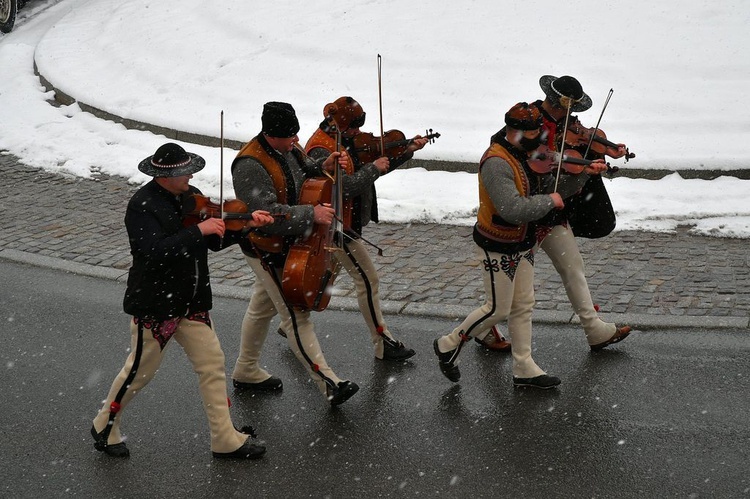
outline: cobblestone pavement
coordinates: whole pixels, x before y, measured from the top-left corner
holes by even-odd
[[[605,319],[634,321],[641,326],[675,323],[679,325],[748,327],[750,315],[750,260],[747,240],[693,236],[684,228],[674,234],[635,232],[616,232],[601,240],[579,239],[592,295]],[[3,229],[0,233],[0,257],[37,256],[47,262],[66,262],[125,274],[131,262],[123,220],[127,201],[138,186],[127,183],[123,178],[101,175],[93,180],[51,173],[21,165],[13,156],[3,153],[0,157],[0,174],[6,193],[0,201],[0,209],[4,216]],[[384,257],[372,256],[381,276],[381,295],[386,312],[419,313],[460,317],[482,302],[483,290],[470,227],[439,224],[372,224],[365,229],[365,237],[384,249]],[[536,260],[536,313],[553,320],[575,320],[559,277],[544,254],[540,253]],[[235,289],[241,296],[253,285],[253,275],[236,246],[209,256],[214,289]],[[336,281],[336,299],[350,307],[354,305],[352,280],[344,273]]]

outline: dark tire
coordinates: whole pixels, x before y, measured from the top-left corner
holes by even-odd
[[[10,33],[13,28],[15,21],[17,12],[18,4],[17,0],[0,0],[0,31],[4,33]]]

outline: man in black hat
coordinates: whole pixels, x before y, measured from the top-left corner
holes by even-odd
[[[562,178],[556,192],[547,192],[542,183],[530,181],[533,175],[527,160],[541,143],[542,116],[538,108],[521,101],[505,114],[506,127],[491,137],[491,144],[480,160],[479,169],[479,209],[473,235],[483,266],[483,277],[485,288],[485,303],[473,311],[450,333],[435,340],[433,345],[442,372],[450,381],[459,382],[460,372],[457,363],[458,356],[465,342],[485,334],[487,330],[502,321],[507,321],[513,344],[513,386],[547,389],[560,385],[560,378],[548,374],[536,364],[532,357],[532,316],[534,301],[533,264],[536,241],[536,223],[551,212],[564,208],[563,199],[573,194],[582,186],[587,174]],[[592,165],[587,173],[599,173],[605,165]]]
[[[538,244],[550,258],[565,287],[568,298],[584,329],[591,351],[598,351],[612,344],[622,341],[630,334],[631,328],[626,325],[619,326],[601,320],[594,305],[585,275],[584,263],[574,236],[589,237],[602,237],[610,233],[615,225],[615,214],[600,175],[592,175],[583,186],[580,193],[566,201],[566,210],[552,213],[538,224],[537,235]],[[584,91],[579,81],[575,77],[545,75],[540,78],[539,84],[546,97],[531,104],[541,112],[546,145],[553,151],[558,151],[567,118],[569,125],[578,119],[569,113],[587,111],[592,105],[592,100]],[[511,349],[510,343],[494,327],[480,342],[490,350],[507,351]],[[607,154],[614,158],[624,157],[627,151],[625,144],[618,144],[617,149],[610,149]],[[590,154],[587,159],[602,159]]]
[[[257,459],[265,453],[265,447],[254,443],[251,438],[255,436],[251,427],[235,428],[230,417],[225,374],[225,359],[209,316],[212,300],[206,251],[221,249],[226,226],[221,218],[210,218],[188,227],[183,226],[183,204],[189,196],[201,193],[188,182],[206,163],[200,156],[187,152],[177,144],[167,143],[139,164],[139,170],[154,178],[136,192],[128,203],[125,219],[133,259],[124,300],[124,311],[131,315],[131,352],[111,387],[103,406],[94,420],[91,430],[96,449],[114,457],[128,457],[129,453],[120,430],[123,411],[132,398],[150,382],[160,365],[168,342],[172,338],[181,345],[199,377],[199,389],[209,424],[213,457],[220,458]],[[273,222],[273,218],[267,212],[255,211],[247,227],[256,227]]]
[[[263,107],[261,132],[243,147],[232,164],[233,183],[236,196],[247,204],[250,209],[260,209],[281,215],[274,224],[265,227],[240,243],[246,259],[256,277],[253,293],[243,321],[240,351],[232,376],[235,389],[239,391],[275,391],[283,389],[283,382],[260,367],[260,355],[269,330],[271,320],[278,312],[281,319],[280,327],[286,334],[289,346],[331,405],[336,406],[343,403],[358,391],[357,383],[339,378],[327,363],[315,334],[309,311],[288,304],[283,292],[282,281],[283,270],[291,244],[299,237],[311,233],[314,224],[331,225],[335,211],[328,205],[300,204],[299,197],[304,179],[323,176],[323,169],[332,170],[335,161],[346,161],[337,153],[330,154],[324,161],[315,161],[305,155],[298,145],[299,123],[292,105],[281,102],[268,102]]]

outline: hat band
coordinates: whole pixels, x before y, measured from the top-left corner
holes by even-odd
[[[151,159],[150,163],[151,161],[152,166],[160,168],[177,168],[188,165],[191,161],[193,159],[189,158],[188,159],[182,162],[174,164],[165,165],[157,163],[152,159]]]
[[[571,102],[576,103],[580,102],[583,98],[583,94],[582,96],[578,98],[574,98],[563,94],[557,90],[554,86],[554,81],[550,83],[550,88],[561,98],[566,98],[570,100]]]

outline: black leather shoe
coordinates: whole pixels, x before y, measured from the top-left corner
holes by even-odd
[[[251,443],[251,438],[248,438],[240,448],[232,452],[224,453],[212,452],[213,457],[218,458],[247,459],[257,459],[261,457],[265,454],[266,450],[265,446]]]
[[[236,391],[275,391],[284,389],[282,379],[272,376],[266,380],[257,383],[241,382],[233,379],[233,386]]]
[[[355,383],[351,381],[343,381],[338,383],[337,387],[333,389],[328,388],[327,393],[328,398],[332,406],[337,406],[343,403],[353,396],[359,389],[359,386]]]
[[[129,457],[129,451],[124,442],[119,442],[121,443],[111,445],[107,444],[104,438],[103,432],[97,433],[93,425],[91,428],[91,434],[95,441],[94,446],[97,451],[103,452],[109,456],[121,458]]]
[[[532,387],[542,389],[550,389],[558,386],[561,382],[560,378],[544,374],[530,378],[525,378],[513,377],[513,381],[514,387]]]
[[[459,367],[452,362],[451,359],[455,353],[455,349],[444,353],[439,351],[438,343],[438,339],[435,339],[433,343],[434,350],[439,360],[439,365],[443,375],[453,382],[458,382],[460,378],[460,372]]]
[[[253,438],[257,438],[257,435],[254,428],[252,426],[246,425],[237,430],[236,426],[235,429],[241,433],[248,435]]]
[[[404,361],[410,358],[416,354],[415,350],[408,348],[401,342],[392,340],[392,342],[384,341],[384,348],[382,360],[398,362]]]

